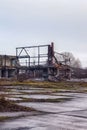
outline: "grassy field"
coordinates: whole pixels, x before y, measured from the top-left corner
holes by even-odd
[[[20,86],[18,85],[23,86],[25,86],[23,85],[39,88],[37,87],[42,88],[50,88],[55,90],[53,91],[61,90],[59,89],[64,90],[75,90],[79,92],[80,91],[84,92],[82,91],[86,92],[87,90],[87,83],[85,82],[66,82],[68,81],[55,82],[41,81],[26,81],[22,82],[14,81],[7,81],[9,80],[5,81],[1,80],[3,81],[0,81],[0,90],[4,88],[1,86]]]

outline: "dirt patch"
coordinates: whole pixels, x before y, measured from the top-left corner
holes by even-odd
[[[10,118],[11,117],[6,117],[0,116],[0,122],[5,121],[5,120]]]
[[[50,99],[41,99],[29,98],[22,98],[22,100],[15,101],[16,103],[27,102],[46,102],[50,103],[53,102],[51,103],[58,102],[63,102],[72,100],[72,98],[62,98]]]
[[[0,112],[11,112],[16,111],[14,112],[25,111],[35,111],[35,109],[27,107],[21,106],[18,105],[10,101],[5,99],[6,98],[2,97],[0,99]]]

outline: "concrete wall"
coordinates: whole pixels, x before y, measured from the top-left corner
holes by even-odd
[[[17,58],[13,56],[1,55],[0,56],[0,64],[1,68],[2,66],[15,67],[16,59]]]
[[[15,65],[16,61],[16,57],[15,56],[1,55],[0,56],[0,78],[4,77],[5,78],[14,77],[16,72],[16,63]]]

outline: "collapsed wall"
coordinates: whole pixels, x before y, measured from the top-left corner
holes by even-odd
[[[66,64],[66,61],[64,65],[64,60],[63,62],[58,60],[55,55],[54,47],[54,43],[51,43],[51,45],[42,45],[36,46],[22,47],[16,48],[16,55],[17,59],[19,62],[19,64],[17,68],[17,73],[18,71],[17,75],[19,79],[19,77],[24,78],[38,78],[51,79],[49,80],[54,79],[56,80],[66,78],[70,78],[71,74],[71,71],[69,65]],[[32,49],[33,51],[31,51]],[[24,61],[24,65],[23,63]],[[33,53],[34,52],[34,55]]]

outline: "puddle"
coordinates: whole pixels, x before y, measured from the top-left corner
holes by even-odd
[[[55,99],[60,98],[58,99],[63,98],[67,98],[69,97],[63,96],[58,96],[48,95],[36,94],[38,95],[34,94],[35,95],[31,94],[32,95],[28,94],[30,95],[14,95],[14,97],[23,98],[27,98],[40,99]]]
[[[87,96],[87,94],[85,93],[78,93],[66,92],[60,92],[56,93],[52,93],[52,95],[59,96],[59,95],[63,96],[67,96],[77,98],[81,98],[85,96],[86,98]]]
[[[55,96],[47,95],[43,95],[37,94],[39,95],[29,95],[29,98],[42,99],[52,99],[61,98],[65,98],[62,96]]]
[[[4,116],[10,117],[14,117],[27,114],[27,112],[0,112],[0,116],[6,117]]]
[[[4,116],[3,117],[7,116],[11,117],[24,116],[17,119],[7,120],[4,122],[0,122],[0,130],[87,130],[87,94],[85,93],[79,93],[63,92],[48,94],[26,94],[29,92],[49,91],[48,89],[44,90],[43,88],[39,89],[40,88],[33,88],[25,86],[15,86],[13,89],[13,86],[8,86],[5,88],[9,88],[10,89],[9,96],[5,98],[7,98],[14,101],[19,100],[21,100],[22,97],[25,98],[45,99],[49,99],[64,98],[68,98],[73,97],[73,99],[68,101],[57,103],[39,102],[26,102],[18,103],[18,104],[23,106],[35,108],[37,110],[39,110],[47,113],[42,114],[38,114],[38,112],[35,116],[34,112],[0,112],[0,116]],[[6,92],[0,91],[3,94],[5,94],[9,92]],[[24,93],[25,91],[26,95],[22,94],[23,91]]]
[[[78,110],[87,109],[87,95],[84,94],[79,94],[78,93],[79,96],[82,95],[82,98],[73,98],[73,100],[60,103],[48,103],[42,102],[44,103],[40,102],[32,103],[25,102],[27,103],[19,103],[24,106],[31,107],[35,108],[35,109],[47,112],[56,112],[54,113],[59,112],[69,111]],[[83,95],[84,95],[84,99],[83,96]]]
[[[62,103],[44,103],[40,102],[34,103],[30,103],[24,102],[26,103],[19,103],[19,105],[23,105],[23,106],[35,108],[37,110],[43,111],[46,112],[59,113],[63,112],[68,111],[78,110],[78,108],[69,106],[68,107],[66,106]]]
[[[19,90],[20,93],[27,93],[40,92],[44,92],[40,90],[31,89],[29,90]]]
[[[13,101],[23,100],[21,98],[17,98],[7,97],[5,99]]]
[[[55,114],[50,114],[48,115],[40,115],[27,117],[25,118],[17,119],[13,121],[2,123],[0,123],[0,130],[87,130],[87,120],[82,118],[79,119],[78,117],[73,117],[65,115]],[[80,123],[78,122],[79,120],[80,122]]]

